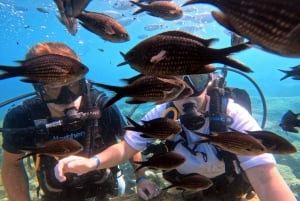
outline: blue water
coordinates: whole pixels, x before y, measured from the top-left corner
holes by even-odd
[[[126,0],[94,0],[88,5],[87,10],[98,12],[116,12],[125,16],[125,17],[117,19],[129,25],[125,26],[130,35],[131,41],[124,43],[112,43],[104,40],[80,26],[78,32],[75,36],[70,35],[56,17],[57,13],[57,8],[53,1],[49,0],[38,1],[34,0],[2,0],[0,3],[0,65],[19,65],[14,61],[24,59],[24,55],[30,47],[38,42],[49,41],[57,41],[64,42],[76,51],[81,57],[82,62],[91,68],[86,77],[98,82],[119,85],[123,84],[120,79],[130,77],[138,73],[131,69],[128,65],[120,67],[115,66],[119,63],[123,61],[123,59],[119,52],[126,52],[145,37],[154,35],[160,32],[178,29],[191,31],[205,38],[219,38],[219,41],[213,44],[213,47],[220,48],[230,46],[230,36],[227,30],[215,22],[205,23],[189,20],[187,18],[216,8],[205,4],[200,4],[193,6],[186,7],[186,18],[178,21],[164,21],[158,18],[153,17],[143,13],[133,16],[131,13],[138,8],[131,5],[128,10]],[[293,96],[297,97],[300,95],[299,82],[291,79],[280,81],[280,79],[284,74],[276,69],[287,69],[293,66],[300,64],[300,59],[295,59],[278,56],[264,51],[257,48],[250,48],[233,56],[252,68],[255,72],[248,75],[257,82],[267,97],[280,96]],[[28,92],[32,91],[31,85],[21,82],[19,77],[3,80],[1,80],[1,89],[0,102]],[[234,75],[227,80],[229,85],[249,88],[250,93],[257,95],[251,84],[242,77]],[[1,108],[0,119],[9,106]],[[49,13],[40,12],[35,8],[42,8]],[[180,6],[184,1],[175,1]],[[158,27],[159,29],[147,31]],[[190,12],[194,9],[198,11]]]

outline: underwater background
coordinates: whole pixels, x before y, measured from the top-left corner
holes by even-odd
[[[35,0],[0,0],[0,65],[8,65],[15,66],[20,65],[14,61],[23,60],[29,48],[39,42],[50,41],[64,42],[80,56],[83,63],[89,67],[89,72],[86,77],[96,82],[121,86],[125,84],[119,80],[139,74],[127,65],[120,67],[116,66],[124,60],[119,52],[126,52],[147,37],[169,30],[180,30],[195,34],[205,38],[217,38],[220,39],[211,46],[217,48],[229,47],[231,39],[230,32],[214,21],[210,14],[211,10],[216,8],[207,4],[200,4],[184,7],[184,17],[174,21],[166,21],[143,13],[131,15],[138,7],[132,5],[126,0],[92,0],[85,10],[112,14],[117,21],[124,25],[130,36],[130,41],[123,43],[113,43],[105,41],[98,36],[78,25],[78,31],[74,37],[66,31],[65,26],[61,24],[57,17],[58,13],[55,3],[50,0],[39,1]],[[274,131],[289,140],[300,150],[300,134],[283,132],[279,125],[282,115],[289,110],[300,113],[300,81],[289,78],[279,81],[285,75],[277,69],[283,69],[288,70],[292,67],[300,64],[300,59],[290,58],[280,56],[266,52],[256,47],[237,53],[232,56],[253,69],[254,73],[246,74],[253,79],[263,92],[267,102],[267,118],[265,129]],[[299,150],[298,153],[282,156],[276,155],[279,169],[295,194],[300,196],[300,169],[298,164],[300,160]],[[260,123],[263,118],[262,101],[254,85],[242,76],[230,71],[226,80],[228,85],[246,89],[250,95],[252,100],[253,115]],[[0,103],[10,99],[34,91],[31,85],[20,81],[19,77],[4,80],[0,80],[1,84]],[[154,105],[144,104],[135,109],[134,105],[125,104],[123,99],[117,103],[124,115],[130,114],[134,111],[133,117],[138,120]],[[0,117],[1,123],[7,110],[23,100],[20,100],[4,106],[0,108]],[[1,181],[0,192],[0,200],[6,200]],[[181,5],[183,1],[175,0],[176,5]],[[130,173],[125,171],[125,175],[129,181]],[[111,92],[106,92],[110,96]]]

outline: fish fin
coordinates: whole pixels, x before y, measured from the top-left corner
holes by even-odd
[[[296,42],[296,44],[299,44],[300,40],[299,38],[300,32],[300,24],[299,24],[295,27],[288,33],[287,38],[289,38],[290,41]]]
[[[103,108],[106,108],[110,106],[122,98],[123,98],[123,96],[119,94],[117,94],[105,102]]]
[[[136,122],[128,116],[126,116],[126,118],[130,124],[131,124],[135,127],[133,128],[139,129],[136,131],[141,131],[142,130],[142,126]]]
[[[125,61],[118,64],[117,67],[122,66],[128,64],[128,62],[126,60],[126,54],[122,52],[120,52],[121,56],[125,59]]]
[[[112,26],[110,25],[112,24],[106,23],[105,26],[104,30],[106,34],[111,35],[117,34],[116,33]]]
[[[153,138],[145,134],[141,134],[140,136],[144,138]]]
[[[231,131],[238,132],[239,132],[239,131],[233,128],[229,127],[228,129]],[[248,132],[247,130],[246,132]],[[250,131],[249,130],[249,132],[250,132]]]
[[[29,78],[24,78],[19,81],[21,81],[27,83],[31,83],[32,84],[37,83],[41,83],[41,82],[34,80],[33,80]]]
[[[231,31],[232,31],[238,34],[237,32],[232,26],[224,13],[217,11],[212,11],[211,13],[215,20],[224,27]]]
[[[136,172],[143,168],[145,166],[141,165],[135,169],[134,172]],[[143,162],[138,163],[138,161],[136,161],[133,163],[140,164]]]
[[[143,74],[139,74],[139,75],[129,78],[126,79],[122,79],[120,80],[124,81],[129,84],[133,83],[133,82],[143,76],[145,76]]]
[[[119,93],[121,91],[122,87],[110,85],[100,83],[94,82],[91,81],[91,84],[97,87],[101,87],[108,90],[113,91],[116,93]]]
[[[224,64],[230,66],[244,72],[250,73],[248,72],[253,72],[253,70],[247,66],[240,62],[229,57],[225,57],[223,61]]]
[[[143,101],[135,99],[129,99],[125,101],[127,104],[140,104],[147,103],[147,101]]]
[[[122,127],[126,130],[135,131],[139,131],[137,128],[131,125],[126,126]]]
[[[200,37],[189,33],[184,31],[168,31],[158,34],[160,35],[164,35],[168,36],[181,37],[191,39],[196,41],[199,42],[205,46],[209,46],[214,42],[218,41],[220,39],[214,38],[208,39],[204,39]]]
[[[170,185],[161,189],[161,191],[166,191],[171,188],[175,187],[175,185],[171,184],[173,185]]]
[[[21,160],[28,157],[35,155],[36,153],[31,152],[31,153],[26,154],[23,156],[17,159],[17,160]]]
[[[168,53],[164,50],[161,50],[158,54],[151,57],[150,61],[151,63],[156,64],[165,59],[166,57],[166,53]]]

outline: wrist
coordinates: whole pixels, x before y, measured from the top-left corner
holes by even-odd
[[[142,181],[147,179],[146,178],[145,176],[141,176],[136,179],[136,184],[137,184]]]
[[[93,169],[98,170],[100,167],[100,160],[98,156],[96,155],[92,156],[91,158],[95,163],[95,168]]]

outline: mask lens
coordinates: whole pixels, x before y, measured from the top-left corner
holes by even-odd
[[[82,83],[84,81],[79,81],[77,82],[71,83],[71,84],[60,87],[54,87],[50,85],[44,85],[42,88],[41,92],[40,92],[42,97],[45,102],[56,102],[59,97],[68,96],[68,94],[72,94],[73,98],[71,99],[76,98],[81,95],[82,95],[83,92],[82,87],[83,89]],[[68,91],[70,93],[65,93]],[[65,94],[62,94],[63,93]]]
[[[184,79],[193,89],[195,93],[202,93],[203,91],[206,87],[210,79],[210,75],[208,74],[195,74],[191,75],[186,75],[184,78]]]

